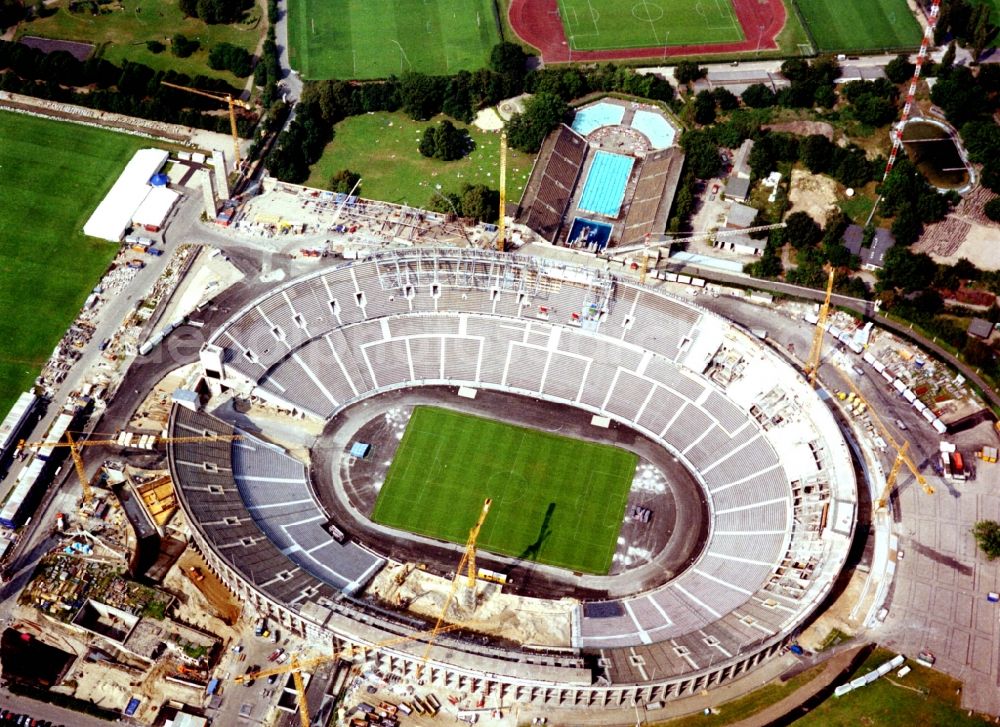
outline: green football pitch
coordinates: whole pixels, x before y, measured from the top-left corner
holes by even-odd
[[[439,539],[464,544],[481,511],[485,498],[494,501],[478,541],[480,549],[587,573],[605,574],[611,565],[637,461],[636,455],[612,446],[590,443],[433,407],[415,407],[371,516],[376,522]]]
[[[573,50],[596,50],[741,41],[744,36],[730,0],[640,0],[623,4],[615,0],[558,0],[560,13],[567,38]]]
[[[291,64],[306,79],[373,79],[414,71],[430,74],[452,74],[461,70],[474,70],[487,66],[491,49],[500,39],[494,0],[349,0],[333,3],[326,0],[289,0],[289,39]]]
[[[820,51],[832,52],[845,51],[866,51],[882,49],[912,48],[920,45],[922,30],[905,0],[840,0],[833,2],[826,0],[792,0],[798,7]]]
[[[0,210],[0,420],[6,414],[18,394],[31,386],[36,376],[118,249],[116,245],[83,236],[82,226],[137,149],[151,145],[148,140],[82,126],[0,111],[0,176],[3,196]]]

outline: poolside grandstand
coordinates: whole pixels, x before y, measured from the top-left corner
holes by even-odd
[[[233,391],[326,422],[354,404],[380,394],[423,386],[461,387],[521,395],[606,418],[637,433],[685,464],[704,493],[710,525],[706,542],[695,560],[675,577],[620,597],[582,601],[572,619],[570,649],[554,652],[449,635],[447,648],[434,649],[423,677],[428,684],[464,683],[472,693],[495,694],[533,705],[611,706],[691,695],[740,675],[779,651],[828,594],[848,555],[858,503],[851,456],[831,413],[803,379],[777,355],[721,318],[686,301],[606,273],[547,260],[473,250],[409,250],[385,253],[289,281],[246,305],[212,335],[201,356],[208,378]],[[215,571],[239,596],[299,634],[366,642],[425,626],[415,615],[365,598],[359,589],[389,557],[336,536],[342,529],[315,501],[302,466],[275,447],[249,436],[240,442],[170,445],[168,461],[199,548]],[[174,407],[170,424],[171,435],[233,430],[220,420]],[[411,678],[421,661],[417,650],[399,645],[373,656],[385,672]]]
[[[545,140],[514,219],[548,242],[598,252],[606,246],[639,241],[647,234],[658,234],[664,232],[680,176],[684,155],[675,143],[677,131],[662,109],[611,99],[604,99],[577,110],[572,126],[562,125]],[[580,230],[602,229],[601,225],[611,225],[611,233],[598,235],[580,234]]]

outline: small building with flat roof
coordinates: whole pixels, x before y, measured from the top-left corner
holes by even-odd
[[[751,185],[750,179],[745,177],[739,177],[731,176],[725,184],[724,195],[727,198],[737,202],[745,202],[748,198]]]
[[[741,203],[734,203],[726,218],[726,226],[729,228],[747,228],[753,226],[758,213],[757,209]]]
[[[732,176],[740,178],[750,179],[751,175],[751,170],[749,162],[749,157],[755,142],[751,139],[746,139],[736,153],[733,164]]]
[[[994,325],[991,321],[979,318],[973,318],[970,323],[967,330],[968,334],[972,336],[984,339],[989,338],[993,331]]]
[[[865,235],[864,228],[856,224],[847,226],[843,236],[843,244],[853,255],[857,255],[860,259],[863,267],[870,270],[875,270],[883,267],[885,255],[895,244],[895,239],[890,230],[883,228],[876,228],[869,247],[864,247]]]

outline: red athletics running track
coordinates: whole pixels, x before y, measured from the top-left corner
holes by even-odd
[[[576,61],[591,61],[714,54],[777,49],[776,37],[785,24],[787,15],[783,0],[731,0],[746,39],[739,42],[674,46],[582,51],[573,51],[571,57],[556,0],[512,0],[508,12],[508,18],[512,28],[521,40],[539,49],[544,63]]]

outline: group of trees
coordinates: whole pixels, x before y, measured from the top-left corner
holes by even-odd
[[[185,58],[189,57],[200,48],[200,41],[196,39],[190,39],[180,33],[175,33],[171,39],[171,50],[172,54],[179,58]]]
[[[501,43],[492,49],[489,67],[472,72],[463,71],[450,76],[435,76],[412,72],[375,82],[353,83],[336,80],[308,82],[303,92],[299,112],[286,133],[289,138],[279,139],[268,160],[269,172],[284,181],[301,182],[308,176],[308,167],[317,159],[323,147],[307,144],[292,151],[290,160],[279,158],[294,140],[333,139],[333,125],[347,117],[372,112],[401,110],[415,120],[427,120],[441,113],[468,123],[478,110],[525,91],[533,93],[522,114],[515,114],[508,124],[508,139],[512,147],[528,152],[536,151],[548,132],[567,117],[569,108],[566,101],[594,91],[620,91],[668,102],[673,98],[673,86],[656,76],[638,74],[632,69],[608,64],[585,68],[571,67],[528,71],[523,49],[515,44]],[[268,46],[265,42],[264,56],[255,75],[257,83],[271,72],[259,70],[268,65]],[[317,128],[299,129],[304,125]]]
[[[238,22],[253,4],[252,0],[179,0],[179,8],[187,17],[195,17],[209,24],[226,24]]]
[[[281,69],[275,37],[274,25],[268,28],[267,36],[263,45],[261,58],[254,69],[254,85],[262,89],[262,103],[267,106],[278,100],[279,94],[277,85],[281,75]]]
[[[800,143],[800,159],[812,173],[826,174],[837,180],[846,187],[860,187],[872,180],[878,170],[883,166],[883,159],[869,160],[863,149],[853,144],[842,146],[835,144],[825,136],[817,134],[808,136]]]
[[[909,245],[918,239],[923,229],[923,225],[943,219],[949,211],[952,204],[958,201],[957,193],[942,194],[929,185],[925,177],[906,157],[897,160],[892,171],[880,187],[882,198],[880,212],[885,216],[893,216],[892,231],[898,244]]]
[[[935,27],[935,43],[941,45],[949,37],[956,39],[969,48],[974,61],[978,60],[986,46],[996,37],[997,27],[991,22],[990,13],[991,9],[989,3],[977,2],[966,0],[942,0],[937,23]]]
[[[216,45],[211,48],[208,59],[209,65],[213,70],[228,70],[238,77],[245,78],[253,72],[253,57],[246,49],[229,43],[224,42]]]
[[[449,119],[443,119],[439,125],[426,128],[423,133],[419,146],[419,151],[421,155],[443,161],[453,161],[461,158],[471,151],[474,145],[467,131],[457,128]]]
[[[228,119],[206,111],[216,112],[219,106],[213,101],[162,86],[164,80],[220,93],[231,93],[237,96],[241,92],[218,78],[194,77],[172,71],[158,71],[142,64],[124,60],[120,66],[96,56],[81,62],[63,50],[47,54],[19,43],[0,41],[0,90],[12,92],[165,122],[181,124],[228,133]],[[239,120],[240,134],[250,136],[257,119],[244,114]]]
[[[444,214],[454,214],[458,216],[494,224],[499,218],[499,192],[480,184],[475,185],[465,184],[458,193],[435,194],[430,201],[431,210]]]

